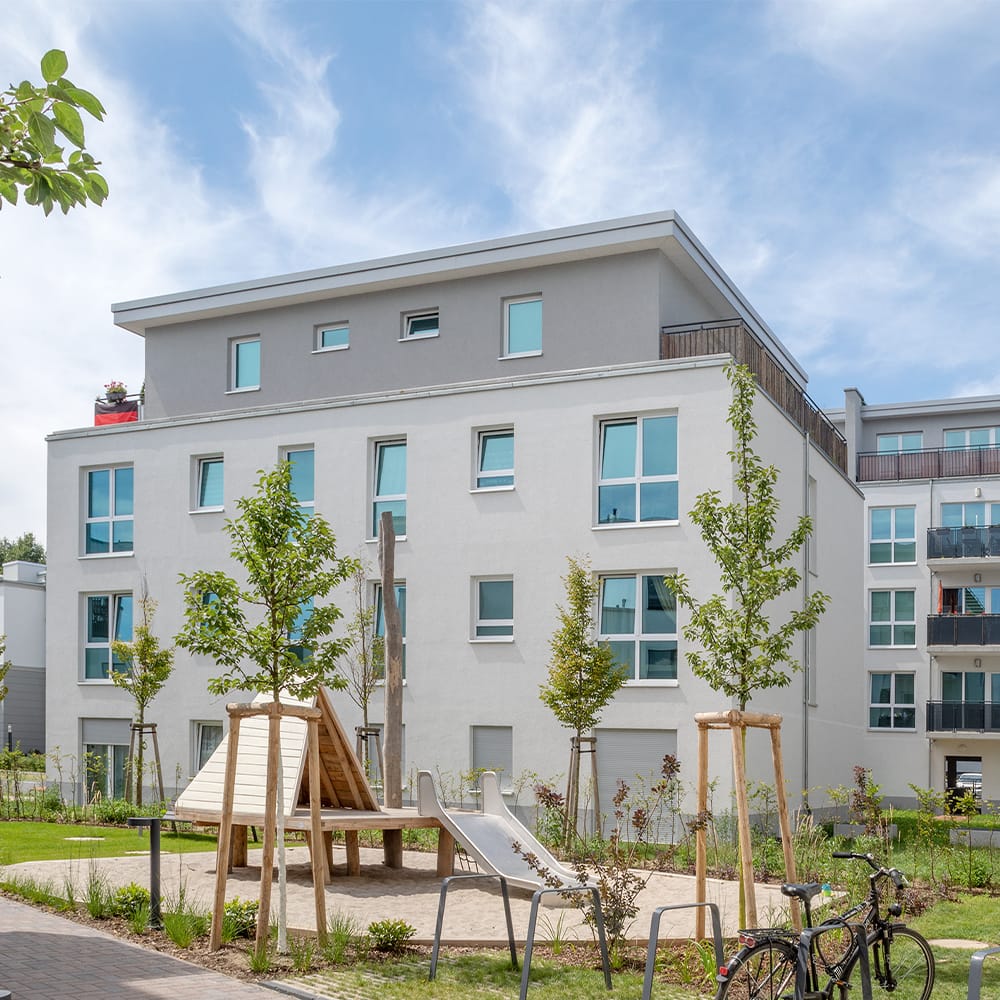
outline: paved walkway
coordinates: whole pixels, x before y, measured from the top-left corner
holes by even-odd
[[[0,989],[12,991],[13,1000],[86,1000],[91,997],[106,1000],[131,1000],[203,998],[218,1000],[277,1000],[278,994],[268,989],[224,976],[172,957],[123,941],[103,932],[11,900],[0,898]]]

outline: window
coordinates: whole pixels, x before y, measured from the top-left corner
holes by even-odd
[[[986,702],[987,676],[981,671],[974,672],[942,671],[942,691],[941,700],[949,702],[969,702],[979,704]],[[996,703],[1000,694],[1000,674],[995,673],[990,675],[989,688],[992,702]]]
[[[869,728],[876,729],[899,729],[914,730],[916,723],[916,716],[914,682],[915,673],[874,673],[870,673]]]
[[[870,646],[915,646],[914,590],[877,590],[870,592]]]
[[[983,427],[955,430],[945,430],[944,435],[944,447],[949,450],[958,450],[971,448],[992,447],[1000,444],[1000,427]]]
[[[542,353],[542,299],[538,296],[506,300],[504,304],[504,356],[533,355]]]
[[[127,668],[117,657],[113,657],[111,646],[112,641],[130,642],[132,638],[132,594],[127,594],[89,595],[86,600],[86,634],[84,658],[84,675],[87,680],[109,679],[111,669],[123,673]]]
[[[124,466],[116,468],[93,470],[87,473],[87,514],[85,528],[85,550],[87,554],[133,552],[134,504],[134,489],[133,466]]]
[[[313,449],[286,450],[285,458],[290,463],[291,483],[291,491],[303,512],[308,516],[312,515],[314,508],[315,491],[314,480],[315,469]]]
[[[916,562],[915,507],[900,507],[898,508],[873,508],[869,510],[869,560],[870,564],[911,563]]]
[[[259,337],[232,340],[231,373],[231,390],[236,391],[259,389],[260,385],[261,365],[261,346]]]
[[[394,585],[396,600],[400,615],[401,622],[402,652],[402,674],[405,680],[406,674],[406,582],[399,582]],[[381,584],[375,584],[375,635],[384,639],[385,633],[385,621],[383,601],[383,592]]]
[[[678,516],[677,437],[677,416],[651,416],[624,420],[607,421],[601,424],[600,467],[598,490],[598,523],[602,525],[676,520]]]
[[[475,618],[474,637],[478,639],[497,639],[513,636],[513,579],[480,579],[475,581]]]
[[[600,579],[599,641],[608,645],[627,681],[675,681],[677,677],[677,634],[675,597],[664,582],[664,573],[649,575],[606,576]]]
[[[198,474],[197,497],[197,509],[221,509],[223,505],[224,462],[221,457],[199,459],[197,466]]]
[[[496,771],[499,784],[503,790],[511,786],[513,774],[513,728],[508,726],[470,726],[471,750],[471,766],[475,782],[478,786],[478,773],[485,771]]]
[[[312,652],[311,648],[302,643],[304,626],[312,614],[314,606],[313,598],[308,598],[300,604],[299,611],[288,634],[289,644],[288,651],[302,663],[304,663],[311,658]]]
[[[393,527],[397,536],[406,535],[406,441],[389,441],[375,443],[375,463],[372,537],[378,537],[381,514],[387,511],[392,515]]]
[[[1000,588],[980,586],[968,586],[966,587],[940,587],[939,592],[940,604],[939,613],[965,615],[1000,614]]]
[[[128,750],[128,745],[112,744],[85,743],[84,747],[87,789],[86,794],[88,802],[99,799],[122,799],[125,793],[125,766]]]
[[[347,323],[316,327],[316,342],[315,351],[326,351],[343,350],[349,348],[349,327]]]
[[[922,438],[922,432],[910,432],[894,434],[877,434],[877,452],[883,454],[920,451],[923,447]]]
[[[484,489],[510,487],[514,486],[514,429],[480,431],[478,435],[476,489]]]
[[[407,340],[437,337],[440,331],[439,313],[436,310],[404,314],[403,318],[402,339]]]
[[[203,768],[223,739],[223,724],[219,722],[194,722],[194,736],[193,757],[195,774]]]
[[[941,508],[941,523],[943,527],[984,526],[1000,524],[1000,503],[989,503],[980,501],[967,503],[942,503]]]

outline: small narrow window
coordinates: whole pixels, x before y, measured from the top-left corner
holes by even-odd
[[[221,457],[200,459],[198,466],[198,509],[221,509],[223,505],[224,462]]]
[[[348,324],[316,327],[316,351],[324,351],[343,350],[349,348],[349,338],[350,330]]]
[[[308,516],[312,515],[314,509],[315,491],[315,462],[314,449],[290,449],[286,451],[285,458],[290,464],[291,481],[290,483],[291,491],[303,512]]]
[[[372,537],[378,537],[380,517],[383,512],[388,511],[392,514],[394,532],[399,536],[406,535],[406,441],[401,441],[377,442],[375,449],[375,460],[372,513]]]
[[[223,725],[219,722],[196,722],[195,726],[194,743],[194,757],[196,773],[203,768],[223,739]]]
[[[437,337],[440,331],[439,314],[436,310],[424,312],[405,314],[403,318],[403,330],[402,339],[417,339]]]
[[[514,434],[513,429],[481,431],[478,438],[476,488],[484,489],[514,486]]]
[[[397,606],[400,615],[402,648],[402,677],[406,679],[406,582],[397,582],[394,587]],[[375,635],[383,641],[385,636],[385,618],[382,587],[380,584],[375,584]],[[383,649],[381,669],[381,676],[384,678],[385,654]]]
[[[474,638],[500,638],[513,636],[513,579],[508,579],[476,580],[476,608]]]
[[[232,341],[231,376],[231,387],[232,391],[259,389],[261,378],[261,346],[259,337],[239,339]]]
[[[505,302],[504,317],[504,356],[532,355],[542,353],[542,299],[537,296],[526,298],[511,299]]]

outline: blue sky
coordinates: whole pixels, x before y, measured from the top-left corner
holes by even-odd
[[[856,384],[870,403],[1000,391],[996,336],[1000,302],[1000,3],[867,0],[615,3],[477,2],[148,2],[20,0],[6,11],[0,39],[0,78],[39,80],[38,59],[51,46],[67,50],[70,78],[98,94],[109,111],[105,124],[89,126],[88,145],[103,162],[113,193],[105,206],[48,218],[25,206],[0,212],[0,417],[4,431],[0,535],[45,534],[45,433],[89,423],[93,397],[111,377],[142,384],[142,341],[112,326],[109,303],[188,288],[642,212],[676,209],[808,371],[811,395],[823,406],[841,406],[843,387]]]

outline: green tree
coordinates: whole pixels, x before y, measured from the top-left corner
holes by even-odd
[[[557,607],[559,625],[550,640],[551,656],[547,682],[540,686],[540,698],[552,711],[561,725],[572,730],[577,748],[582,734],[596,727],[604,709],[624,682],[625,677],[608,646],[595,641],[593,610],[598,594],[598,585],[591,572],[588,561],[570,558],[568,574],[563,578],[566,592],[566,603]],[[572,751],[567,783],[567,842],[571,841],[575,828],[579,789],[579,754]],[[595,830],[600,825],[595,804]]]
[[[6,649],[6,634],[0,634],[0,703],[4,700],[8,692],[8,689],[5,684],[5,679],[12,665],[10,660],[6,659],[5,655]]]
[[[32,532],[25,532],[16,539],[0,538],[0,568],[5,563],[13,561],[24,561],[45,564],[45,548],[36,540]]]
[[[788,685],[801,664],[790,654],[795,635],[813,629],[828,603],[828,596],[818,591],[807,595],[800,610],[792,611],[785,622],[776,625],[767,616],[768,605],[799,586],[802,577],[790,562],[812,532],[811,517],[800,516],[785,541],[774,542],[780,505],[774,489],[779,474],[774,465],[764,465],[752,446],[758,430],[752,413],[757,381],[749,368],[731,362],[725,370],[734,392],[728,418],[735,436],[735,447],[728,453],[734,466],[734,484],[739,496],[725,504],[719,490],[711,490],[699,495],[689,517],[699,530],[720,571],[721,592],[699,602],[691,592],[687,576],[679,573],[666,578],[666,582],[690,617],[683,629],[684,638],[697,647],[685,654],[692,672],[716,690],[735,700],[743,712],[755,691]]]
[[[101,103],[92,93],[77,87],[64,76],[69,63],[63,50],[52,49],[41,59],[41,71],[45,84],[39,87],[26,80],[0,93],[0,207],[3,200],[15,206],[21,188],[28,204],[41,206],[47,216],[57,203],[65,215],[75,205],[85,206],[88,201],[100,205],[108,195],[108,184],[98,170],[100,164],[85,150],[85,133],[81,109],[100,122],[105,112]],[[69,155],[56,140],[60,134],[73,148]]]
[[[174,655],[173,648],[160,649],[160,640],[152,633],[152,623],[157,604],[144,593],[139,602],[142,621],[135,627],[133,640],[129,642],[117,640],[112,642],[111,646],[114,657],[126,666],[127,670],[111,669],[110,676],[115,686],[124,689],[132,696],[136,706],[136,722],[140,728],[136,759],[127,762],[129,784],[135,781],[135,803],[142,806],[145,744],[144,731],[146,709],[165,684],[172,671]],[[158,774],[159,780],[162,789],[162,774]]]
[[[276,703],[283,693],[302,700],[313,698],[321,686],[341,689],[347,684],[337,671],[337,661],[346,648],[347,639],[328,637],[342,613],[333,603],[317,604],[356,571],[357,560],[337,557],[335,536],[324,517],[304,513],[291,489],[291,463],[281,462],[274,470],[260,473],[256,493],[237,500],[238,517],[226,520],[224,529],[231,540],[231,556],[242,569],[243,584],[222,571],[200,571],[180,577],[184,590],[185,625],[174,641],[189,652],[212,657],[224,672],[208,681],[209,692],[221,695],[235,689],[269,693]],[[279,949],[285,950],[285,907],[284,818],[278,794],[282,781],[280,754],[278,773],[269,777],[268,795],[277,795],[277,836],[279,871]],[[263,926],[267,922],[267,906],[260,913]]]

